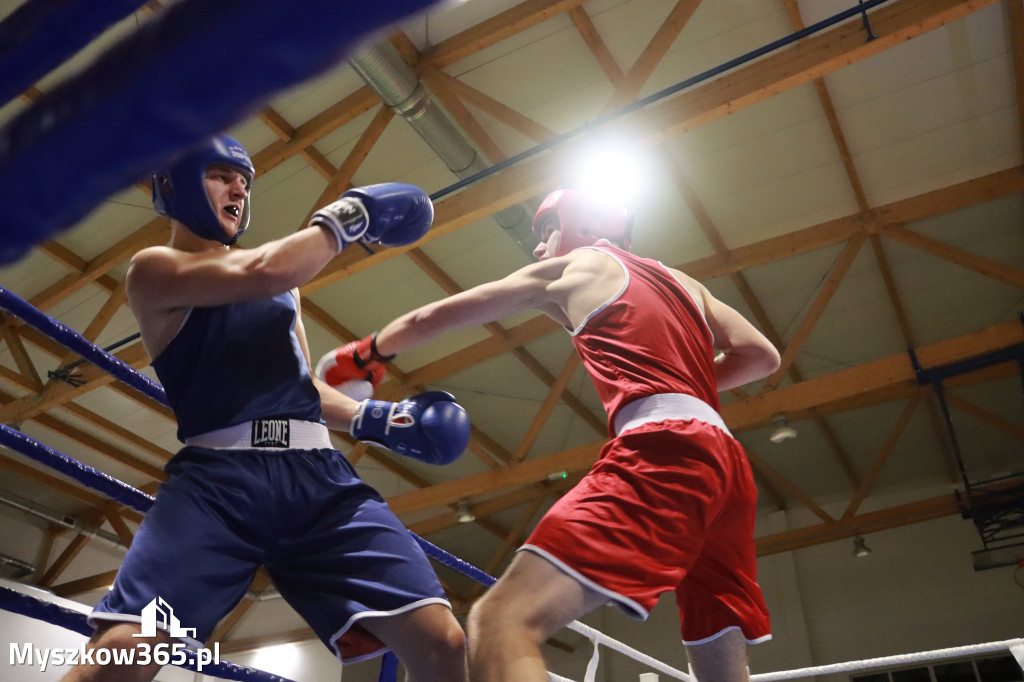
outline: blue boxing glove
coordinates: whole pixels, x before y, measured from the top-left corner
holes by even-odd
[[[455,461],[467,447],[470,433],[470,424],[466,412],[455,400],[454,396],[444,391],[431,391],[416,395],[397,403],[370,399],[362,401],[350,430],[352,435],[359,440],[380,445],[394,452],[431,464],[449,464]]]
[[[413,243],[423,237],[431,226],[434,214],[432,202],[426,192],[415,186],[402,183],[384,183],[351,189],[342,196],[360,200],[369,214],[369,225],[361,241],[391,247],[400,246]]]
[[[433,219],[433,205],[428,195],[420,188],[405,183],[383,183],[348,190],[335,202],[316,211],[310,219],[310,224],[329,229],[337,240],[339,252],[347,245],[356,241],[387,246],[400,246],[416,242],[428,231]]]

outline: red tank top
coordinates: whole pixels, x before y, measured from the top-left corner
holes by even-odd
[[[712,334],[700,310],[685,289],[662,264],[654,260],[637,257],[617,247],[591,247],[609,254],[621,264],[626,276],[622,290],[591,314],[572,334],[572,341],[590,375],[607,413],[610,434],[618,409],[638,398],[665,393],[682,393],[697,397],[718,411],[720,407],[716,385]]]

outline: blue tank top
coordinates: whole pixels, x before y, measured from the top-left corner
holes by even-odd
[[[260,418],[287,418],[317,422],[321,421],[320,400],[295,332],[296,304],[292,293],[286,292],[272,298],[239,302],[217,307],[193,308],[183,326],[169,344],[152,363],[177,419],[179,440],[199,434]]]

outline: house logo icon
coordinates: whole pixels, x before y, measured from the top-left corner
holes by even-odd
[[[163,598],[157,596],[143,609],[141,614],[142,632],[138,634],[132,634],[133,637],[155,637],[158,624],[173,637],[188,637],[195,638],[196,628],[182,628],[178,619],[174,616],[173,609]]]

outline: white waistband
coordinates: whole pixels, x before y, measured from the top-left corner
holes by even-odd
[[[634,429],[647,423],[668,420],[680,420],[695,419],[715,426],[731,436],[730,432],[719,413],[712,407],[695,396],[675,393],[673,394],[659,394],[634,400],[620,409],[615,418],[614,427],[617,436],[630,429]]]
[[[193,436],[185,439],[185,445],[215,449],[268,449],[272,450],[333,448],[327,427],[323,424],[293,419],[260,419]]]

